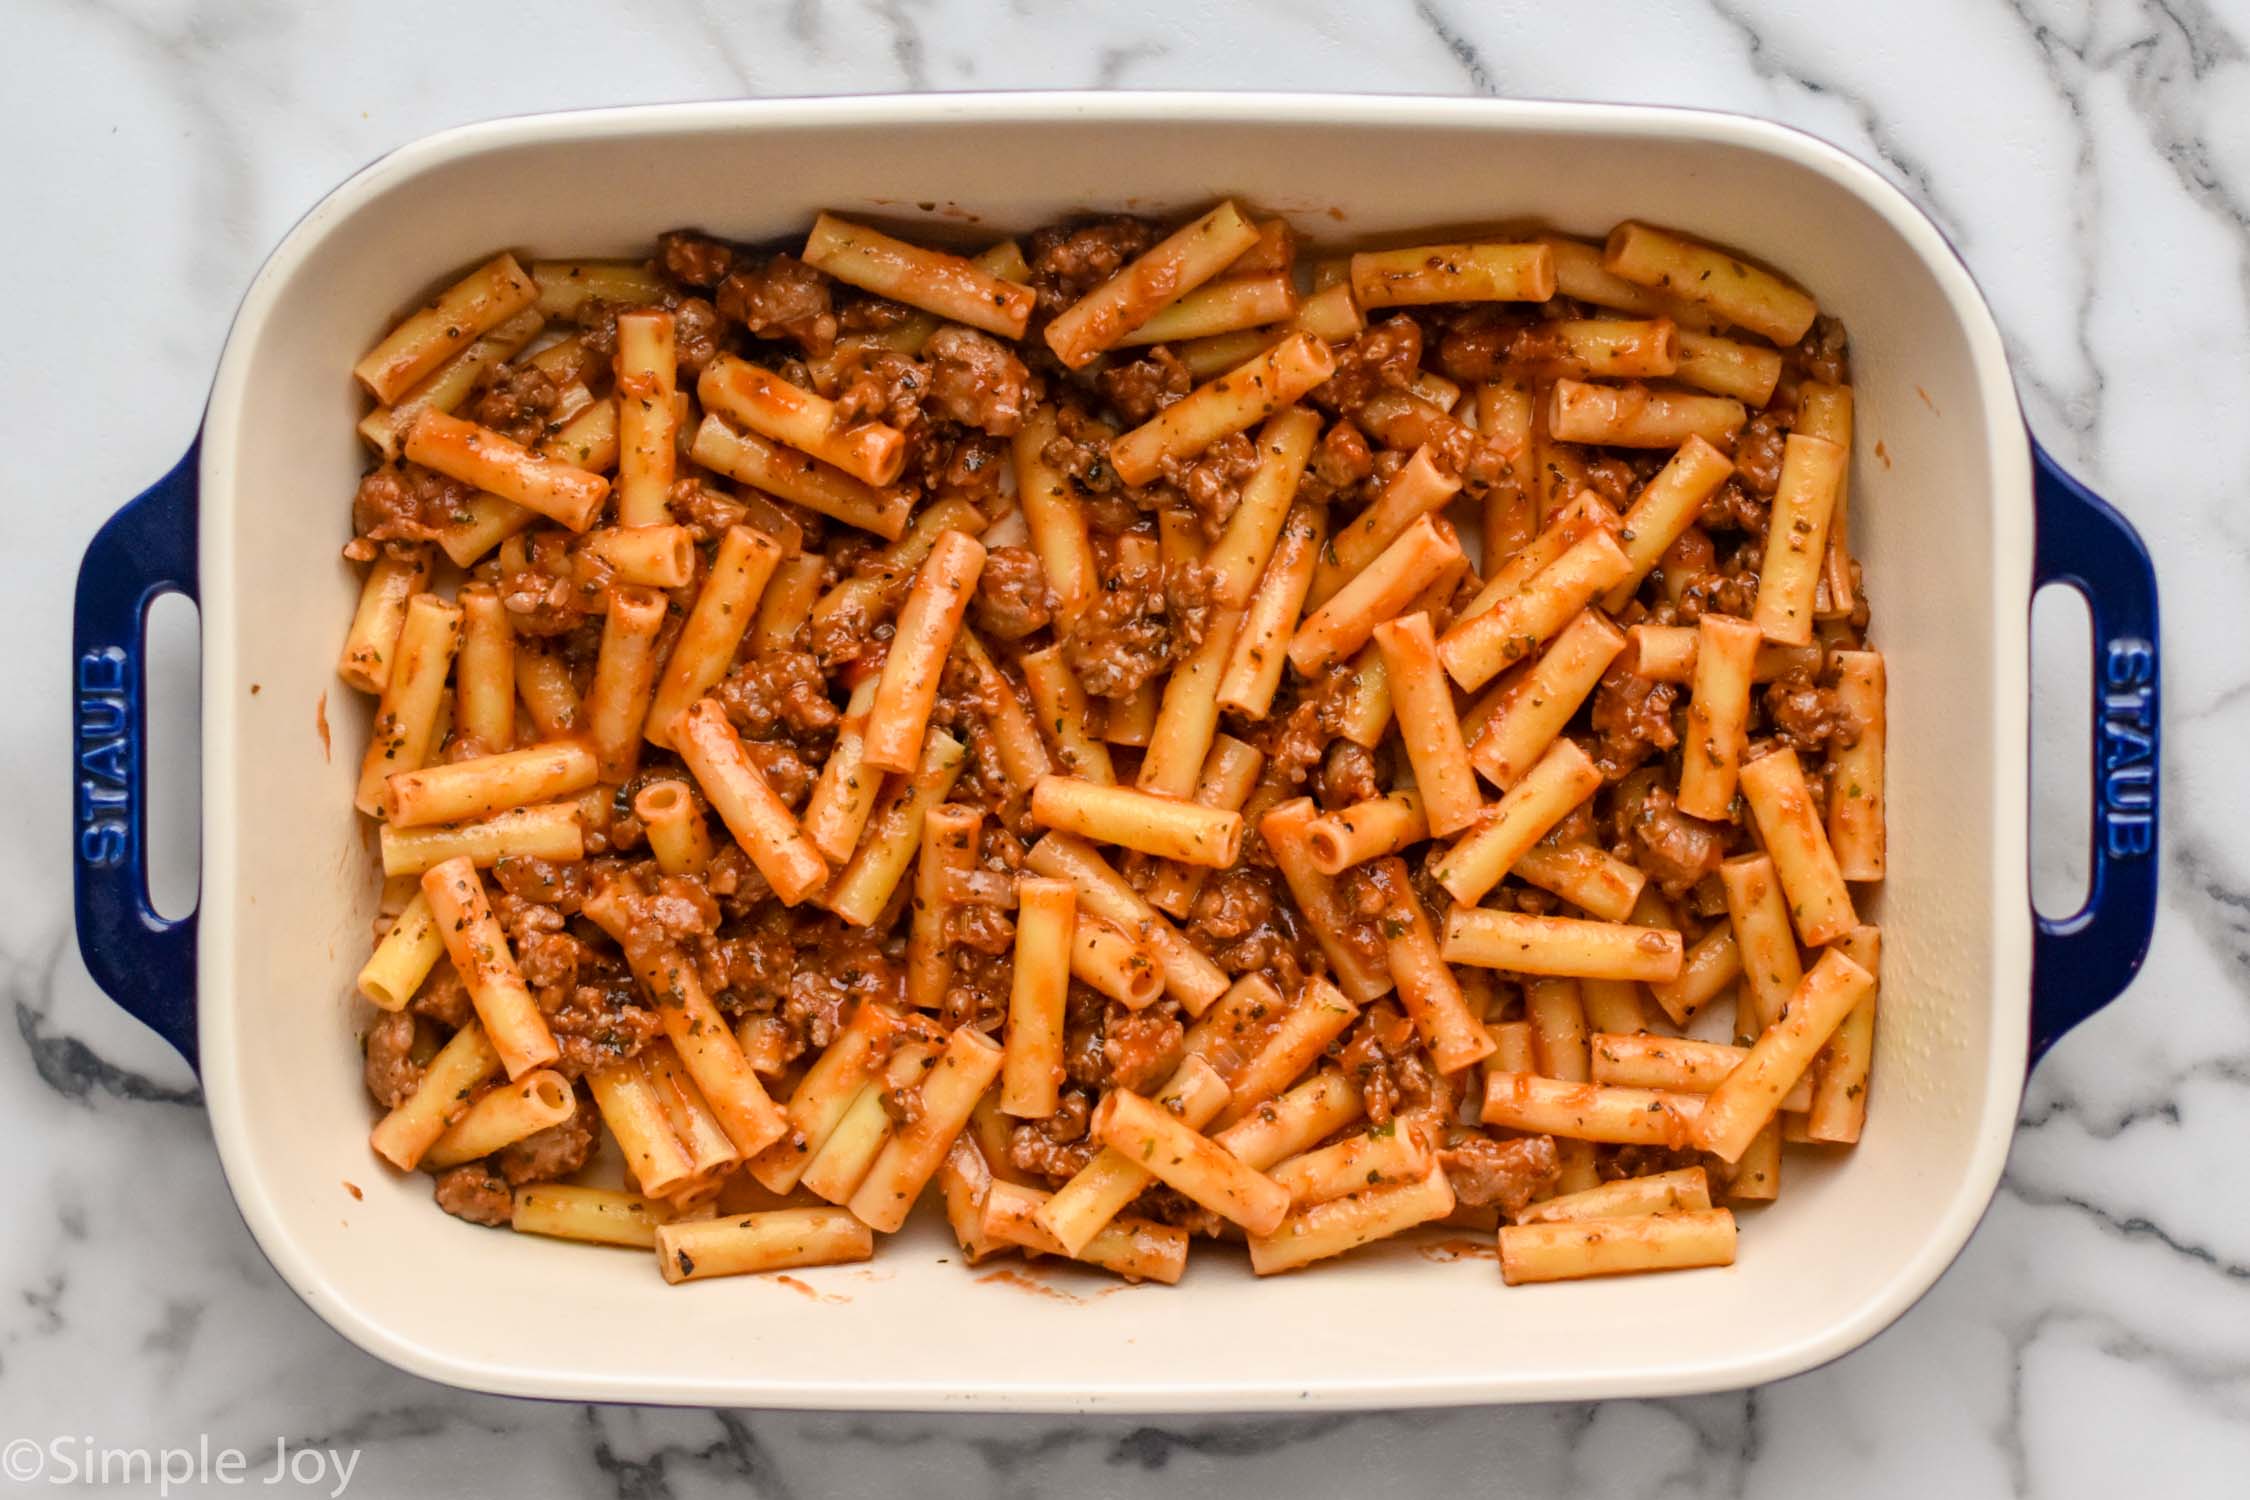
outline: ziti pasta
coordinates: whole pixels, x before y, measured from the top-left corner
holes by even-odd
[[[637,261],[488,258],[356,353],[370,454],[345,553],[365,578],[338,659],[372,723],[354,792],[387,878],[359,990],[374,1150],[463,1221],[649,1254],[672,1283],[864,1259],[917,1214],[949,1223],[967,1261],[1045,1255],[1132,1280],[1174,1283],[1214,1256],[1277,1275],[1439,1222],[1491,1231],[1507,1284],[1732,1263],[1738,1207],[1782,1192],[1792,1152],[1847,1150],[1865,1131],[1881,1026],[1874,888],[1884,875],[1885,674],[1843,511],[1854,432],[1845,333],[1807,291],[1726,251],[1635,221],[1602,237],[1437,234],[1310,255],[1291,225],[1226,201],[1172,222],[1092,218],[959,248],[821,215],[798,241],[755,246],[676,229]]]

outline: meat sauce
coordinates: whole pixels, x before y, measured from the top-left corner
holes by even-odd
[[[886,423],[905,437],[901,480],[917,506],[963,499],[996,534],[968,612],[998,675],[949,662],[931,721],[967,747],[950,799],[984,808],[986,832],[943,932],[952,974],[942,1002],[907,1034],[1003,1027],[1012,977],[1012,883],[1035,829],[1001,761],[996,692],[1026,699],[1019,659],[1057,646],[1102,720],[1166,679],[1212,628],[1212,580],[1192,553],[1157,545],[1166,513],[1185,516],[1206,545],[1222,534],[1260,460],[1251,435],[1229,434],[1133,488],[1108,463],[1108,440],[1182,400],[1195,384],[1173,345],[1121,350],[1066,370],[1039,337],[1043,325],[1157,243],[1169,228],[1132,217],[1040,228],[1024,246],[1037,311],[1021,341],[943,320],[839,282],[790,253],[681,229],[660,235],[642,272],[674,316],[681,391],[721,352],[748,359],[836,406],[840,421]],[[778,900],[673,755],[645,746],[633,776],[585,799],[588,857],[571,863],[504,857],[488,871],[496,913],[578,1098],[572,1118],[434,1178],[439,1207],[481,1225],[507,1223],[511,1189],[580,1172],[597,1141],[587,1074],[643,1053],[664,1027],[616,942],[582,910],[594,892],[624,891],[635,941],[662,942],[685,954],[729,1025],[756,1028],[766,1086],[780,1099],[863,1006],[903,1007],[908,919],[902,897],[872,926]],[[726,527],[778,514],[801,535],[824,607],[776,642],[752,629],[711,694],[782,805],[801,813],[838,743],[853,688],[882,666],[913,572],[886,564],[882,541],[780,497],[757,495],[681,456],[668,508],[698,544],[693,581],[673,591],[659,652],[669,650]],[[1559,296],[1546,303],[1382,309],[1334,349],[1335,372],[1308,397],[1323,423],[1297,498],[1323,509],[1331,537],[1373,502],[1406,455],[1390,446],[1401,398],[1431,380],[1543,382],[1564,356],[1556,329],[1601,311]],[[1739,799],[1723,821],[1686,817],[1674,803],[1688,689],[1637,675],[1623,654],[1563,731],[1589,751],[1603,784],[1565,829],[1646,870],[1691,942],[1710,921],[1709,882],[1723,859],[1757,846]],[[1620,624],[1690,625],[1708,611],[1747,615],[1800,385],[1850,379],[1843,329],[1827,318],[1785,355],[1782,379],[1732,442],[1733,474],[1614,618]],[[1356,1088],[1367,1123],[1409,1122],[1426,1134],[1462,1208],[1513,1212],[1557,1186],[1555,1140],[1490,1134],[1473,1125],[1476,1069],[1445,1076],[1395,999],[1366,1005],[1322,1058]],[[1108,1090],[1156,1091],[1186,1055],[1194,1019],[1169,995],[1137,1011],[1075,982],[1068,993],[1061,1102],[1051,1117],[1010,1123],[993,1170],[1052,1189],[1101,1150],[1088,1120]],[[1372,748],[1339,737],[1348,667],[1287,675],[1266,714],[1225,714],[1218,728],[1261,752],[1252,812],[1303,794],[1331,812],[1396,787],[1407,758],[1395,734]],[[469,564],[466,577],[497,588],[521,652],[551,658],[581,698],[594,688],[609,583],[569,531],[537,522]],[[1263,974],[1290,999],[1331,967],[1251,821],[1240,862],[1200,879],[1176,926],[1229,979]],[[575,335],[579,366],[503,362],[480,376],[459,409],[482,426],[529,446],[556,432],[567,378],[608,396],[622,304],[592,297],[550,322],[534,350]],[[1056,419],[1043,453],[1087,518],[1100,587],[1068,618],[1033,540],[1014,521],[1008,445],[1044,409]],[[350,559],[425,556],[477,499],[474,487],[399,457],[372,465],[351,502]],[[384,1110],[410,1098],[438,1049],[474,1013],[459,975],[442,959],[405,1010],[379,1015],[365,1032],[365,1086]],[[1795,748],[1820,799],[1829,758],[1861,730],[1823,666],[1797,665],[1753,695],[1750,740]],[[633,809],[634,794],[657,780],[682,785],[719,846],[700,875],[663,875]],[[1519,469],[1470,422],[1427,427],[1434,462],[1461,482],[1465,533],[1486,494],[1510,492]],[[1621,512],[1654,472],[1659,455],[1549,442],[1550,460]],[[1382,964],[1381,892],[1363,867],[1338,878],[1344,946]],[[1133,1211],[1164,1222],[1215,1231],[1211,1214],[1155,1185]],[[1547,893],[1510,876],[1484,903],[1502,910],[1569,911]],[[1505,973],[1480,988],[1488,1024],[1520,1016],[1520,988]],[[1821,653],[1860,645],[1865,602],[1820,626]],[[1596,1147],[1602,1178],[1661,1168],[1636,1148]],[[884,1090],[883,1114],[902,1129],[922,1113],[919,1083]],[[1155,859],[1118,861],[1144,890],[1162,873]],[[457,741],[432,747],[432,764],[468,752]],[[1435,917],[1448,898],[1417,882]],[[1135,751],[1112,744],[1124,782]]]

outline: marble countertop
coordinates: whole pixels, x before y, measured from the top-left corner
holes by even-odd
[[[2250,658],[2235,601],[2250,591],[2250,353],[2250,6],[2206,0],[1929,0],[1845,7],[1749,0],[1501,8],[1459,0],[1155,0],[1093,8],[1039,0],[826,0],[311,7],[270,0],[31,0],[10,8],[10,81],[0,92],[0,194],[13,224],[0,243],[17,356],[0,364],[0,487],[17,541],[0,553],[0,591],[14,614],[0,657],[16,705],[0,726],[0,859],[0,1183],[11,1211],[0,1244],[0,1440],[78,1435],[99,1446],[241,1446],[262,1478],[276,1442],[359,1451],[349,1494],[506,1493],[667,1496],[1297,1494],[1411,1492],[1546,1495],[1997,1495],[2242,1494],[2250,1468],[2250,1194],[2237,1155],[2250,1134],[2250,860],[2238,734],[2250,733]],[[281,232],[326,189],[378,153],[442,126],[500,114],[621,102],[881,90],[1091,86],[1479,93],[1695,104],[1766,115],[1811,130],[1869,161],[1936,216],[1995,303],[2036,432],[2136,523],[2159,561],[2170,645],[2164,910],[2147,970],[2126,998],[2061,1044],[2034,1079],[2000,1196],[1956,1267],[1891,1331],[1827,1369],[1759,1390],[1676,1401],[1300,1419],[1124,1420],[816,1416],[605,1409],[474,1397],[399,1375],[331,1334],[271,1273],[231,1208],[191,1074],[93,988],[70,941],[62,682],[72,570],[97,523],[182,451],[239,293]],[[2076,674],[2042,652],[2036,824],[2081,827]],[[2042,889],[2063,889],[2083,864],[2064,833],[2042,832],[2034,856]],[[159,744],[183,745],[192,705],[163,709]],[[185,753],[158,784],[193,786]]]

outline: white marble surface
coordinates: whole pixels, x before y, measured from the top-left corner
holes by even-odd
[[[1756,0],[1506,7],[1463,0],[1208,0],[1073,6],[1054,0],[814,0],[509,7],[12,0],[0,108],[0,264],[17,354],[0,363],[0,487],[15,540],[0,556],[12,618],[0,662],[14,708],[1,723],[0,998],[15,1023],[0,1031],[0,1439],[79,1435],[105,1446],[242,1446],[261,1478],[275,1439],[361,1450],[350,1494],[906,1495],[1455,1493],[1549,1495],[2236,1495],[2250,1487],[2250,1182],[2250,867],[2238,735],[2250,733],[2250,658],[2238,602],[2250,588],[2250,5],[2199,0],[1932,0],[1847,7]],[[1758,1391],[1674,1402],[1293,1420],[884,1419],[592,1409],[472,1397],[397,1375],[331,1335],[271,1274],[230,1208],[190,1074],[94,990],[71,944],[66,860],[64,659],[72,569],[95,525],[185,445],[238,293],[285,226],[340,177],[389,147],[456,121],[553,107],[766,94],[1022,86],[1255,87],[1587,97],[1713,106],[1770,115],[1828,137],[1900,182],[1959,243],[2001,316],[2035,428],[2137,523],[2160,561],[2171,650],[2165,910],[2145,977],[2040,1069],[1998,1202],[1955,1269],[1894,1329],[1829,1369]],[[2047,665],[2039,820],[2065,819],[2080,799],[2061,773],[2072,673]],[[2054,837],[2039,848],[2042,883],[2065,882],[2079,861]]]

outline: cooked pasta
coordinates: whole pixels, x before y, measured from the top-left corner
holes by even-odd
[[[464,1221],[651,1252],[668,1282],[863,1260],[928,1201],[970,1261],[1041,1254],[1164,1285],[1221,1256],[1275,1275],[1437,1222],[1492,1230],[1507,1285],[1733,1263],[1737,1207],[1778,1194],[1783,1154],[1856,1143],[1880,1057],[1874,884],[1884,877],[1885,675],[1843,512],[1853,435],[1845,335],[1806,291],[1725,251],[1634,222],[1599,242],[1528,233],[1306,255],[1293,226],[1225,202],[1167,224],[1122,217],[1067,223],[958,253],[822,214],[806,240],[760,247],[674,230],[643,261],[487,261],[370,345],[354,372],[375,401],[347,556],[366,570],[338,667],[374,720],[355,793],[392,881],[360,976],[374,1149]]]

